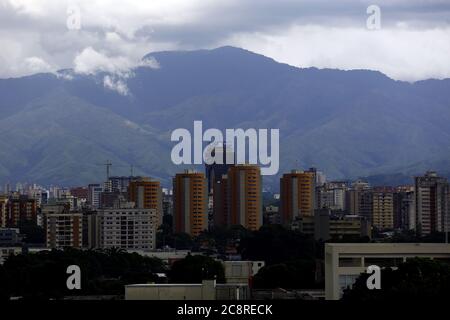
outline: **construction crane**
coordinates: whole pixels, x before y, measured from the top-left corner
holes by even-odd
[[[106,180],[109,180],[110,176],[110,169],[113,165],[111,161],[109,160],[108,159],[105,163],[97,164],[95,165],[99,165],[107,167],[106,168]],[[130,176],[133,176],[134,174],[134,166],[132,163],[130,166],[116,165],[113,166],[116,167],[120,167],[124,168],[125,167],[130,168]]]
[[[110,174],[110,168],[112,165],[111,161],[107,160],[106,163],[102,164],[103,165],[106,167],[106,180],[109,180]]]

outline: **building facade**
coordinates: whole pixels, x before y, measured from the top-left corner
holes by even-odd
[[[157,214],[155,209],[135,208],[133,203],[122,203],[115,208],[107,208],[99,209],[88,217],[87,227],[89,240],[87,245],[92,248],[120,248],[126,250],[140,250],[147,251],[156,249]]]
[[[8,201],[8,197],[6,196],[0,196],[0,227],[4,228],[7,226],[8,220],[8,209],[7,205]]]
[[[26,195],[13,195],[9,197],[7,204],[7,226],[18,226],[22,222],[32,222],[36,223],[37,215],[37,203],[35,199],[31,198]]]
[[[68,204],[48,204],[42,206],[42,211],[44,219],[44,225],[46,232],[46,244],[47,248],[63,248],[67,247],[80,248],[82,247],[82,240],[83,227],[82,220],[83,216],[81,212],[71,212]]]
[[[306,172],[294,170],[290,173],[284,174],[280,180],[280,212],[282,223],[287,226],[290,226],[294,220],[303,216],[313,216],[316,204],[315,196],[316,182],[316,176],[314,172]]]
[[[101,203],[101,193],[104,191],[102,186],[99,184],[89,184],[88,187],[88,201],[89,205],[93,208],[99,208]]]
[[[161,185],[159,181],[153,179],[147,178],[143,178],[138,180],[133,180],[129,183],[128,190],[128,196],[130,201],[135,203],[136,208],[155,209],[156,215],[157,220],[155,222],[158,226],[162,224],[163,206],[162,202],[163,200]]]
[[[174,207],[173,224],[174,232],[179,233],[187,233],[194,236],[198,236],[200,233],[208,228],[208,215],[207,202],[208,198],[207,189],[207,182],[204,174],[188,170],[183,173],[176,174],[173,180],[173,203]]]
[[[414,191],[414,187],[397,187],[394,196],[394,229],[411,230],[415,230],[416,228],[415,200]]]
[[[373,188],[372,205],[372,225],[379,230],[389,230],[394,228],[394,188],[386,187]]]
[[[415,177],[415,200],[416,222],[416,227],[419,233],[423,235],[426,235],[436,231],[439,232],[449,231],[450,221],[449,215],[450,211],[450,191],[449,184],[446,178],[439,177],[435,172],[428,172],[423,176]]]
[[[213,205],[213,225],[217,227],[224,226],[228,226],[230,222],[229,213],[228,177],[225,173],[220,180],[214,182]]]
[[[325,246],[325,290],[326,300],[338,300],[342,297],[344,289],[352,286],[361,273],[365,273],[369,265],[376,265],[381,268],[386,267],[390,267],[394,268],[408,259],[416,257],[447,260],[450,259],[450,246],[447,244],[415,243],[327,243]]]
[[[240,164],[230,168],[227,175],[227,180],[228,218],[228,225],[241,225],[249,230],[258,230],[261,226],[263,222],[262,197],[262,181],[260,169],[258,166],[254,165]]]

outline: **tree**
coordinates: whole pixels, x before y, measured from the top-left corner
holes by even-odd
[[[210,247],[215,247],[218,253],[225,254],[226,250],[229,245],[233,245],[239,242],[240,240],[251,236],[251,232],[247,230],[247,229],[240,225],[229,226],[231,227],[220,226],[216,226],[207,231],[202,232],[195,240],[196,243],[199,248],[206,243],[208,243]]]
[[[9,292],[9,288],[7,276],[6,272],[3,266],[1,264],[0,267],[0,301],[4,300],[8,300],[10,296]]]
[[[289,262],[271,265],[262,268],[255,276],[253,280],[254,287],[258,289],[272,289],[276,288],[291,289],[310,289],[315,287],[315,264],[313,260],[294,260]]]
[[[279,225],[262,226],[258,231],[253,232],[252,235],[241,240],[240,251],[244,259],[253,260],[260,260],[265,261],[267,265],[282,263],[292,260],[302,259],[313,260],[318,257],[317,242],[311,237],[303,234],[297,231],[288,230]]]
[[[123,294],[123,289],[125,284],[153,282],[157,281],[156,273],[166,272],[166,268],[161,260],[142,256],[136,253],[128,253],[120,249],[94,250],[79,250],[72,248],[62,250],[44,251],[32,254],[22,254],[8,257],[0,271],[0,287],[9,296],[22,296],[26,298],[41,299],[53,298],[58,299],[68,295],[82,295],[101,294],[116,295]],[[81,291],[69,291],[66,286],[67,275],[66,270],[69,265],[78,265],[81,270]]]
[[[223,265],[218,261],[206,256],[200,255],[189,255],[185,258],[177,261],[173,264],[169,274],[170,281],[173,283],[200,283],[204,280],[209,280],[216,279],[220,283],[225,282],[225,277]]]
[[[446,263],[434,260],[419,258],[413,258],[399,265],[398,269],[394,270],[390,268],[382,269],[381,274],[381,290],[368,290],[366,283],[369,275],[364,273],[358,278],[352,288],[344,290],[343,300],[358,301],[385,300],[392,299],[402,300],[427,299],[444,299],[448,300],[450,297],[450,265]]]
[[[45,231],[42,227],[38,226],[35,222],[26,220],[21,222],[18,226],[20,233],[24,235],[24,242],[27,243],[31,243],[36,244],[41,243],[45,243],[46,238]]]

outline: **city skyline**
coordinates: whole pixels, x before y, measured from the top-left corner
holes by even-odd
[[[0,302],[7,302],[3,311],[22,312],[20,304],[52,302],[48,313],[63,317],[86,311],[75,304],[83,300],[101,308],[102,317],[128,317],[142,308],[152,317],[162,311],[162,318],[244,318],[291,319],[311,309],[315,318],[328,309],[334,318],[366,315],[373,305],[392,318],[409,318],[408,312],[438,310],[424,305],[429,301],[446,307],[450,293],[450,0],[154,0],[150,1],[82,0],[0,0],[0,251]],[[143,304],[128,304],[139,299]]]

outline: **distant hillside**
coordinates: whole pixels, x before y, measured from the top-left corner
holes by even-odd
[[[104,169],[99,165],[108,159],[113,162],[113,174],[129,174],[129,165],[134,164],[137,173],[160,177],[166,185],[170,183],[170,176],[180,169],[170,164],[170,132],[177,128],[192,128],[194,120],[203,120],[205,128],[279,128],[281,144],[281,172],[299,166],[303,168],[316,166],[331,178],[337,179],[386,174],[414,175],[427,169],[450,172],[450,79],[421,81],[413,84],[393,80],[378,72],[365,70],[345,71],[313,68],[301,69],[278,63],[266,57],[233,47],[223,47],[218,49],[180,52],[159,52],[150,54],[160,65],[159,69],[139,68],[134,70],[135,76],[127,80],[130,95],[124,96],[103,87],[102,74],[94,76],[73,75],[72,81],[50,74],[41,74],[21,78],[0,80],[0,183],[20,181],[73,185],[82,184],[104,179]],[[278,185],[277,176],[264,179],[274,189]]]

